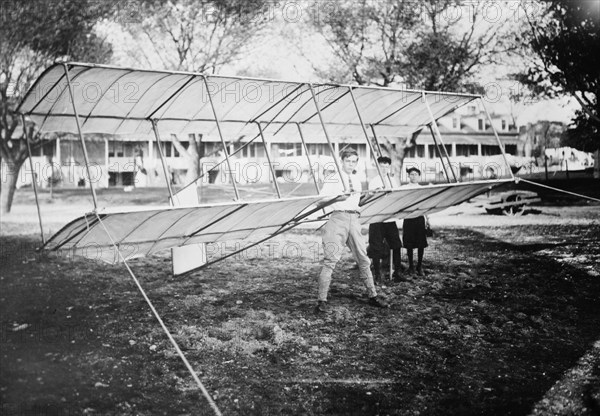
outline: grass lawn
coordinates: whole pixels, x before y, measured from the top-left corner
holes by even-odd
[[[188,359],[225,415],[327,414],[338,415],[600,415],[600,211],[597,206],[572,207],[543,207],[517,218],[487,216],[482,212],[460,212],[431,218],[436,233],[425,253],[426,276],[379,288],[392,305],[387,311],[370,307],[348,250],[333,278],[330,314],[315,314],[316,280],[322,256],[318,232],[299,229],[184,278],[171,278],[170,258],[165,255],[131,261],[130,265]],[[0,393],[2,414],[175,415],[211,414],[211,410],[156,321],[123,265],[109,265],[34,251],[40,241],[30,197],[18,194],[12,214],[2,219],[0,300],[1,328]],[[61,220],[73,206],[76,195],[44,203],[54,208]]]

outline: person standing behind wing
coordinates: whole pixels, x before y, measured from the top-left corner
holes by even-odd
[[[420,276],[424,276],[422,265],[424,250],[428,245],[426,234],[426,229],[429,225],[428,217],[426,215],[413,218],[405,218],[403,221],[403,242],[407,252],[409,264],[408,274],[414,274],[415,271],[413,261],[413,250],[417,248],[418,256],[416,272]],[[418,187],[421,173],[416,167],[411,167],[406,170],[409,176],[409,183],[403,187]]]
[[[345,246],[350,248],[359,266],[360,275],[367,290],[370,305],[384,308],[389,306],[384,300],[377,296],[372,274],[370,268],[370,261],[366,253],[366,248],[364,240],[361,234],[361,225],[359,221],[359,204],[362,188],[360,181],[355,174],[355,168],[358,161],[358,154],[353,148],[346,148],[339,153],[342,161],[342,171],[327,180],[321,191],[321,195],[342,195],[337,202],[331,205],[332,212],[322,231],[322,238],[324,250],[324,256],[323,265],[318,280],[318,295],[317,312],[328,312],[327,299],[333,271],[341,257]],[[345,183],[351,195],[345,194],[344,183]]]
[[[402,243],[400,239],[398,228],[395,221],[382,222],[370,224],[369,229],[369,247],[367,252],[372,261],[372,269],[374,277],[377,282],[381,277],[380,265],[382,259],[389,255],[387,247],[392,250],[394,267],[393,278],[397,281],[401,281],[401,253]],[[380,156],[377,160],[382,174],[374,177],[369,183],[369,190],[398,188],[400,184],[396,176],[391,173],[391,158],[384,156]],[[385,187],[382,175],[385,181]]]

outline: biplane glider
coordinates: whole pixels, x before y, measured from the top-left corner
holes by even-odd
[[[161,145],[161,134],[184,135],[194,131],[219,137],[224,155],[223,163],[230,169],[233,155],[228,144],[233,137],[253,137],[243,145],[259,140],[265,147],[267,158],[266,137],[292,136],[304,143],[317,140],[328,145],[339,172],[339,165],[333,144],[342,137],[362,137],[370,149],[374,164],[380,174],[376,159],[381,152],[378,136],[407,137],[427,127],[431,130],[448,182],[414,189],[384,189],[362,206],[361,221],[365,224],[432,213],[463,202],[494,187],[515,180],[509,168],[510,177],[489,181],[458,182],[436,124],[437,119],[474,100],[482,100],[479,95],[331,84],[319,84],[250,78],[217,76],[183,72],[143,70],[77,63],[59,63],[48,68],[33,85],[18,108],[18,112],[35,124],[40,133],[58,132],[78,134],[88,167],[85,136],[91,134],[154,136],[165,173],[167,169]],[[305,222],[323,218],[321,208],[335,201],[335,197],[319,195],[317,179],[313,196],[283,197],[269,159],[277,197],[265,200],[243,200],[236,180],[230,180],[235,196],[234,201],[216,204],[201,204],[192,185],[176,193],[167,180],[170,204],[162,207],[137,209],[98,206],[93,181],[89,181],[95,210],[66,225],[44,244],[44,250],[66,250],[72,254],[114,263],[173,249],[174,274],[188,273],[220,259],[207,260],[200,244],[234,240],[262,241]],[[125,84],[129,92],[118,97],[115,92],[123,89]],[[314,165],[306,151],[309,166]]]
[[[320,83],[295,82],[172,71],[145,70],[69,62],[52,65],[40,76],[25,96],[17,111],[41,133],[68,133],[78,135],[87,167],[89,163],[85,137],[90,134],[122,135],[155,137],[166,179],[167,168],[160,135],[199,132],[219,138],[224,156],[223,163],[230,170],[234,153],[229,145],[233,137],[249,137],[244,146],[254,141],[262,144],[268,157],[267,138],[286,136],[299,139],[305,148],[308,141],[326,144],[335,163],[334,170],[341,171],[334,144],[341,138],[361,137],[367,145],[377,171],[381,175],[376,159],[381,153],[379,137],[408,137],[429,127],[448,183],[406,189],[384,189],[371,196],[362,206],[360,218],[363,224],[411,217],[443,210],[515,179],[507,164],[506,177],[493,180],[460,182],[452,166],[436,122],[441,117],[474,100],[484,101],[480,95]],[[264,200],[247,200],[242,197],[235,180],[230,180],[236,198],[230,202],[206,204],[198,200],[193,184],[175,193],[167,179],[166,187],[171,201],[164,206],[133,209],[98,206],[93,180],[89,181],[94,207],[90,213],[73,220],[43,244],[44,250],[66,250],[75,255],[101,259],[110,263],[123,262],[194,378],[210,403],[214,404],[152,305],[126,261],[171,249],[175,274],[190,273],[219,259],[207,259],[202,245],[206,243],[233,240],[246,241],[240,251],[308,221],[322,220],[326,214],[322,209],[336,200],[337,196],[320,195],[318,181],[313,177],[315,195],[293,197],[282,196],[270,159],[269,167],[277,197]],[[506,163],[503,145],[494,131]],[[304,151],[309,166],[313,165],[309,153]]]

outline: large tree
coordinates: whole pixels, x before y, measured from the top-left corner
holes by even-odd
[[[326,10],[317,0],[312,8],[317,11],[310,21],[313,26],[323,37],[336,58],[327,69],[317,69],[322,77],[335,82],[351,82],[384,86],[400,85],[409,88],[483,93],[483,87],[477,83],[477,73],[485,66],[493,64],[517,47],[514,41],[513,20],[514,10],[499,3],[452,0],[427,0],[419,3],[409,0],[363,0],[359,2],[348,0],[336,0],[327,4]],[[386,146],[386,151],[401,163],[406,149],[415,145],[419,131],[410,137],[396,140]],[[304,56],[311,60],[310,53],[304,52]]]
[[[34,149],[40,146],[45,136],[40,135],[35,126],[29,125],[24,129],[19,115],[15,113],[16,107],[35,79],[43,69],[57,59],[91,60],[97,62],[109,60],[111,48],[95,35],[93,28],[98,20],[112,12],[109,3],[86,0],[9,0],[3,2],[0,17],[0,154],[5,171],[0,186],[0,211],[10,212],[18,178],[18,173],[28,156],[26,139]]]
[[[137,65],[156,68],[158,64],[164,69],[211,73],[234,61],[246,52],[250,41],[259,34],[268,20],[261,14],[265,11],[266,2],[262,0],[213,0],[207,1],[185,0],[136,0],[132,2],[138,10],[139,18],[135,21],[129,21],[121,26],[132,36],[134,42],[130,51]]]
[[[208,1],[186,0],[138,0],[131,2],[139,13],[137,21],[130,21],[122,26],[133,39],[128,55],[136,66],[196,72],[213,73],[234,62],[246,53],[250,44],[261,32],[268,22],[269,3],[264,0],[212,0]],[[205,156],[205,148],[202,142],[202,134],[189,135],[186,146],[175,134],[171,136],[176,147],[186,160],[188,167],[185,182],[189,183],[200,175],[200,159]]]
[[[346,0],[328,2],[329,8],[310,20],[313,26],[324,38],[337,59],[331,63],[331,67],[321,71],[329,80],[386,86],[396,83],[401,83],[410,88],[421,88],[431,90],[471,90],[473,86],[473,77],[482,66],[495,63],[498,57],[516,47],[509,34],[511,12],[508,8],[494,7],[484,2],[471,2],[451,0],[431,0],[420,2],[401,0],[363,0],[359,2]],[[322,8],[317,1],[314,10]]]
[[[593,0],[572,1],[568,0],[553,0],[544,3],[545,10],[541,18],[528,13],[527,4],[523,5],[528,29],[524,34],[530,44],[533,58],[527,71],[515,76],[526,85],[537,95],[554,97],[562,95],[569,95],[575,98],[581,106],[574,119],[572,128],[565,135],[568,144],[585,151],[596,151],[596,173],[597,177],[600,153],[600,105],[598,98],[600,91],[600,15],[600,2]]]

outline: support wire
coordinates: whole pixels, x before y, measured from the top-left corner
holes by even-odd
[[[121,252],[108,230],[99,216],[97,212],[95,214],[98,220],[104,229],[106,233],[117,252],[121,260],[124,264],[155,317],[158,321],[169,340],[184,363],[199,388],[211,407],[215,415],[222,416],[222,414],[214,401],[180,348],[145,292],[140,283],[126,261]]]
[[[516,183],[520,182],[520,181],[528,183],[532,185],[557,191],[567,194],[579,197],[583,199],[588,199],[592,201],[599,202],[600,202],[600,199],[595,198],[580,194],[553,187],[536,182],[517,177],[515,180]]]

